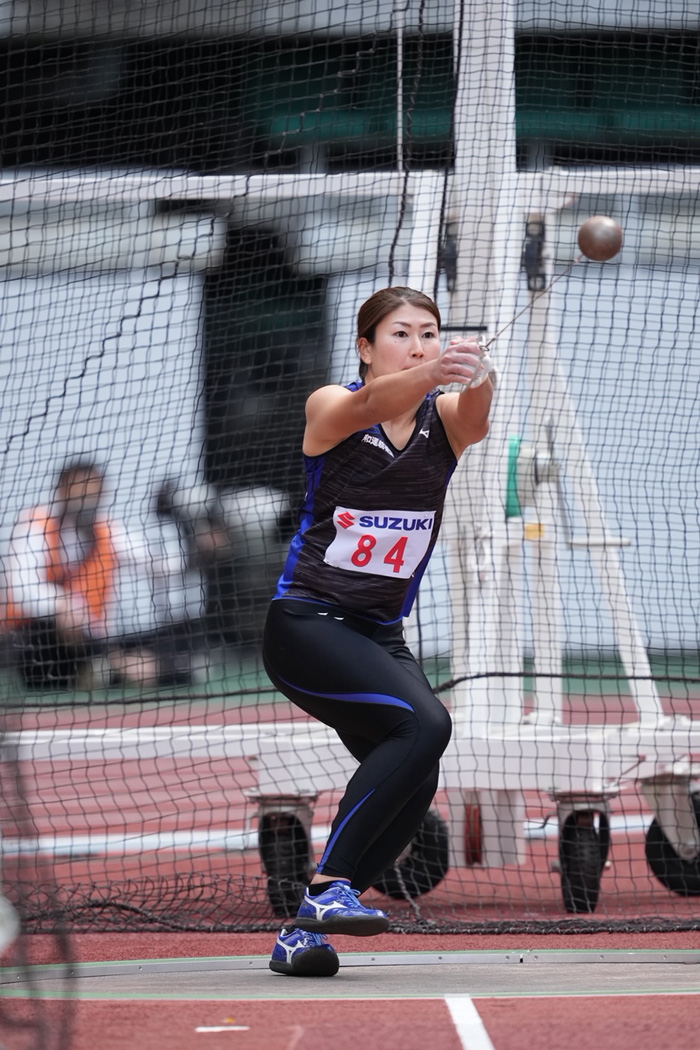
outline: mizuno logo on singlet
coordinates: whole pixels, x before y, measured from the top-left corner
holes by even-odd
[[[361,528],[370,528],[396,530],[406,532],[410,531],[431,530],[434,518],[432,515],[426,518],[407,518],[388,516],[377,516],[365,515],[359,518],[359,524]]]
[[[368,433],[363,435],[362,442],[367,443],[379,448],[384,451],[394,459],[394,454],[388,446],[379,438]]]

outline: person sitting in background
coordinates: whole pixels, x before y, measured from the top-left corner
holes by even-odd
[[[14,528],[5,565],[6,599],[6,626],[14,631],[20,677],[28,688],[40,689],[86,688],[108,683],[111,670],[116,670],[122,680],[149,684],[154,675],[147,654],[124,654],[118,645],[109,646],[120,564],[129,556],[124,532],[101,513],[104,488],[104,471],[91,459],[70,460],[59,473],[50,505],[23,512]],[[98,681],[93,674],[98,667]]]
[[[153,577],[153,606],[158,624],[154,643],[159,665],[159,683],[175,685],[189,684],[206,647],[216,643],[217,624],[210,608],[212,601],[212,578],[216,581],[220,565],[229,562],[231,555],[230,537],[224,514],[215,492],[207,485],[188,485],[168,479],[160,485],[155,498],[155,519],[147,530]]]

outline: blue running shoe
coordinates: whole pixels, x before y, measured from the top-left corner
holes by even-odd
[[[339,960],[335,951],[324,936],[292,927],[291,929],[283,928],[279,935],[269,963],[270,969],[275,972],[295,976],[322,977],[335,975],[339,968]]]
[[[360,893],[345,882],[331,882],[325,891],[316,896],[310,896],[307,890],[295,919],[295,926],[304,930],[327,933],[341,933],[357,936],[369,936],[381,933],[388,929],[390,923],[386,914],[380,910],[367,908],[360,904],[359,899]]]

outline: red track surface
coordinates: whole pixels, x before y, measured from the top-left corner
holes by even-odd
[[[700,1021],[700,997],[670,996],[632,996],[604,999],[588,997],[522,999],[474,1000],[495,1050],[566,1050],[569,1046],[579,1050],[681,1050],[697,1050],[698,1042],[697,1026]]]
[[[310,1046],[325,1050],[428,1050],[464,1050],[444,1001],[418,999],[353,1001],[325,999],[321,1001],[148,1002],[80,1001],[76,1004],[72,1050],[187,1050],[198,1047],[252,1050],[298,1050]],[[495,1050],[566,1050],[570,1046],[583,1050],[697,1050],[700,1019],[700,996],[659,996],[478,998],[474,1002]],[[271,935],[215,935],[119,934],[115,935],[77,935],[73,940],[74,955],[83,961],[253,954],[268,954]],[[372,951],[586,948],[682,949],[700,948],[700,932],[628,937],[605,935],[570,937],[544,937],[384,936],[372,939]],[[55,958],[53,938],[38,935],[28,939],[33,961],[49,962]],[[357,950],[357,941],[350,938],[333,938],[340,951]],[[9,1050],[23,1050],[30,1045],[16,1031]],[[288,979],[271,977],[271,996],[277,984],[286,993]],[[11,1003],[14,1016],[20,1009],[31,1015],[33,1004]],[[230,1027],[224,1032],[196,1032],[197,1027]],[[322,992],[332,995],[333,982],[329,982]]]
[[[326,1002],[240,1002],[224,1004],[214,1002],[77,1002],[71,1050],[190,1050],[201,1046],[205,1050],[300,1050],[310,1047],[331,1050],[463,1050],[445,1003],[439,1000],[377,1000]],[[476,1007],[495,1050],[568,1050],[697,1050],[700,997],[672,996],[661,997],[565,998],[475,1000]],[[24,1050],[32,1045],[17,1032],[9,1050]],[[197,1033],[197,1027],[229,1026],[232,1031]],[[235,1030],[235,1024],[248,1030]]]

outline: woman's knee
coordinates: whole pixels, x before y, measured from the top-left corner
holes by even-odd
[[[450,714],[443,704],[438,701],[432,708],[431,712],[432,724],[432,731],[436,739],[442,741],[443,749],[447,746],[451,737],[452,729],[452,720]]]
[[[450,741],[452,730],[452,721],[449,712],[439,701],[435,701],[426,708],[418,712],[416,731],[424,751],[429,751],[437,762]]]

